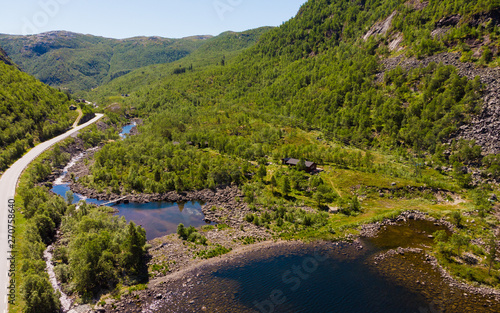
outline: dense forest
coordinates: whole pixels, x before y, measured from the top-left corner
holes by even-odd
[[[247,109],[235,111],[236,107],[198,107],[197,103],[187,102],[175,93],[176,88],[156,89],[154,94],[150,92],[140,107],[154,112],[157,94],[172,100],[165,112],[153,115],[150,122],[141,128],[141,134],[125,141],[108,144],[96,154],[91,176],[81,178],[82,183],[99,190],[111,186],[114,193],[137,191],[151,193],[200,189],[222,185],[242,182],[246,176],[258,171],[247,162],[257,161],[269,155],[277,163],[282,157],[293,157],[307,159],[322,164],[329,162],[344,165],[349,162],[339,156],[340,150],[322,148],[317,145],[295,146],[293,142],[290,127],[295,126],[294,122],[267,115],[262,116]],[[355,115],[356,110],[348,117],[356,129],[335,127],[338,138],[364,146],[375,145],[397,148],[403,145],[408,148],[423,149],[434,152],[442,140],[455,130],[456,125],[478,109],[481,84],[477,80],[471,81],[458,77],[452,67],[433,65],[404,74],[399,68],[386,74],[384,89],[372,90],[365,96],[379,106],[372,108],[366,108]],[[409,91],[406,84],[420,85],[422,96]],[[407,108],[401,108],[398,101],[409,101]],[[354,123],[359,118],[366,119],[363,123]],[[359,102],[366,104],[361,93]],[[379,136],[374,137],[372,132],[375,128]],[[375,116],[371,121],[367,111]],[[275,126],[277,121],[282,127]]]
[[[78,114],[69,110],[71,103],[69,96],[45,85],[12,65],[8,65],[0,60],[0,171],[5,169],[14,161],[24,154],[30,147],[63,132],[72,125]]]
[[[309,1],[301,9],[296,17],[278,28],[269,30],[262,35],[256,45],[226,61],[172,75],[140,88],[130,98],[119,101],[132,104],[139,116],[149,116],[148,121],[141,130],[141,138],[110,145],[98,153],[92,176],[83,179],[83,183],[101,189],[111,184],[118,193],[121,178],[126,174],[142,182],[135,185],[126,180],[121,182],[123,188],[150,192],[175,190],[175,183],[165,183],[179,179],[191,182],[182,187],[196,189],[214,185],[205,179],[213,169],[210,165],[197,167],[204,163],[196,156],[200,148],[208,148],[222,157],[255,162],[265,156],[276,155],[275,160],[287,156],[281,149],[286,143],[282,130],[287,127],[323,131],[328,138],[365,149],[374,148],[399,151],[405,155],[407,148],[417,154],[424,152],[443,154],[442,145],[458,127],[480,111],[481,105],[482,86],[478,78],[471,80],[458,76],[454,67],[435,64],[407,71],[397,68],[386,73],[380,81],[375,78],[381,69],[379,60],[388,56],[387,37],[394,33],[403,32],[408,55],[422,55],[424,47],[416,43],[429,39],[422,33],[413,36],[404,32],[417,29],[432,28],[436,22],[451,14],[462,13],[464,37],[497,36],[498,26],[485,27],[481,25],[471,26],[473,14],[498,7],[490,2],[463,1],[452,5],[448,2],[431,2],[423,8],[414,8],[400,1]],[[373,24],[388,17],[394,11],[398,12],[386,37],[382,35],[361,39]],[[195,143],[195,147],[187,146],[182,158],[188,157],[193,162],[184,162],[181,167],[170,164],[176,150],[185,150],[184,146],[173,146],[172,141]],[[456,48],[448,44],[454,30],[446,36],[434,39],[442,48],[424,53],[429,54]],[[150,162],[143,159],[125,157],[133,152],[159,161]],[[121,160],[119,175],[109,175],[117,159]],[[111,89],[96,90],[100,97],[114,95]],[[127,79],[133,80],[136,76],[125,76],[115,83],[127,84]],[[240,166],[243,175],[252,174],[252,170]],[[140,147],[140,141],[150,144],[150,149]],[[415,28],[415,19],[419,21],[421,27]],[[488,60],[494,64],[496,55]],[[329,159],[316,158],[321,163]],[[228,179],[219,183],[233,181]]]
[[[0,61],[6,64],[7,65],[14,65],[12,61],[8,56],[6,52],[0,47]]]

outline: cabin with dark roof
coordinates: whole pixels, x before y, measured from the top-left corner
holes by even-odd
[[[305,161],[305,170],[308,174],[317,170],[317,164],[313,162],[307,161]],[[300,161],[299,159],[291,158],[285,158],[281,160],[284,165],[292,166],[296,166],[298,165]]]

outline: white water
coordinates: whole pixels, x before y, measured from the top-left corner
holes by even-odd
[[[70,160],[68,164],[63,168],[63,173],[62,171],[61,176],[57,177],[55,181],[54,180],[54,185],[60,185],[64,184],[63,181],[64,178],[68,173],[69,168],[76,164],[82,157],[83,159],[83,152],[81,153]]]
[[[46,267],[50,282],[53,287],[55,291],[59,291],[61,295],[60,300],[63,312],[68,312],[72,304],[72,300],[62,291],[55,275],[54,269],[54,265],[52,263],[52,252],[53,248],[51,244],[44,252],[44,257],[46,261]],[[53,185],[64,185],[63,179],[64,180],[67,174],[69,169],[85,156],[87,152],[93,151],[99,149],[96,147],[83,152],[76,156],[72,158],[68,164],[63,168],[63,171],[59,177],[54,181]]]
[[[44,257],[46,261],[47,270],[49,277],[49,279],[54,289],[54,290],[59,291],[61,295],[60,299],[62,310],[64,313],[69,311],[70,308],[72,304],[72,300],[62,291],[55,275],[54,269],[54,265],[52,263],[52,252],[53,248],[51,244],[44,252]]]
[[[54,266],[52,263],[52,252],[53,248],[51,244],[44,252],[44,257],[46,261],[47,272],[52,286],[53,286],[54,290],[59,291],[61,295],[60,300],[62,308],[63,313],[68,312],[72,304],[72,300],[62,291],[56,277],[54,270]],[[64,180],[70,168],[76,164],[80,160],[89,152],[99,149],[99,147],[95,147],[90,149],[89,149],[72,158],[67,165],[63,168],[63,172],[61,174],[53,183],[53,185],[64,185]],[[79,195],[81,200],[86,200],[86,197]],[[126,136],[122,133],[119,134],[123,138]],[[136,126],[135,121],[132,126]],[[77,205],[76,209],[78,210],[79,206]]]
[[[95,151],[100,148],[99,147],[95,147],[87,150],[72,158],[69,162],[63,169],[63,171],[59,177],[55,180],[53,184],[56,185],[61,185],[65,183],[63,181],[67,174],[69,169],[73,166],[80,160],[89,152]]]
[[[60,185],[64,184],[63,181],[63,180],[67,174],[69,169],[70,168],[76,164],[84,155],[84,152],[83,152],[78,155],[72,158],[68,164],[63,168],[63,171],[59,177],[55,180],[53,184],[56,185]]]

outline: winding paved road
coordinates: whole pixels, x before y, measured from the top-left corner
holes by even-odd
[[[14,198],[17,182],[24,169],[39,155],[44,151],[56,143],[68,137],[78,131],[96,122],[103,117],[103,114],[96,114],[95,118],[86,123],[76,127],[61,135],[38,145],[32,149],[20,159],[16,162],[4,173],[0,179],[0,313],[5,313],[8,309],[9,298],[8,295],[10,290],[9,285],[11,278],[9,275],[9,271],[11,264],[10,255],[11,248],[9,240],[13,239],[9,234],[9,230],[16,226],[9,224],[9,200]],[[15,259],[16,263],[19,260]]]

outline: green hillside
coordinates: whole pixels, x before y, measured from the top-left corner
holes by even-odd
[[[209,36],[197,36],[180,39],[169,39],[157,37],[139,37],[119,40],[67,32],[50,32],[37,35],[23,36],[0,35],[0,44],[17,64],[25,71],[45,83],[55,87],[67,88],[72,92],[91,89],[121,76],[137,68],[152,64],[167,63],[183,58],[199,47]]]
[[[246,49],[252,46],[258,41],[261,36],[272,28],[268,27],[259,28],[238,33],[236,32],[227,32],[223,33],[218,36],[208,39],[196,50],[189,55],[182,59],[171,63],[152,65],[137,69],[128,74],[114,80],[87,93],[87,97],[93,98],[101,103],[105,103],[109,102],[108,97],[123,94],[129,94],[145,86],[156,83],[161,80],[167,80],[174,79],[177,75],[173,74],[176,69],[185,69],[191,71],[199,71],[208,66],[220,64],[221,62],[230,63],[230,60]],[[115,97],[111,101],[118,101]]]
[[[201,161],[195,152],[185,155],[179,147],[169,145],[170,141],[205,143],[218,154],[256,162],[266,155],[278,160],[283,157],[309,158],[319,163],[345,163],[336,150],[316,154],[311,151],[322,150],[314,145],[304,147],[291,145],[283,136],[283,130],[288,127],[308,132],[319,131],[322,137],[365,150],[377,150],[411,159],[427,157],[432,164],[460,167],[462,163],[481,162],[481,156],[476,154],[453,158],[449,156],[476,145],[468,141],[451,147],[445,145],[457,131],[459,126],[468,123],[481,110],[483,86],[480,80],[461,77],[455,67],[435,63],[407,70],[397,67],[383,73],[383,60],[396,56],[421,58],[441,52],[452,52],[465,57],[470,51],[498,51],[498,29],[495,11],[500,5],[487,1],[469,1],[411,2],[390,0],[382,1],[335,1],[318,0],[306,2],[295,17],[281,26],[263,33],[256,45],[225,61],[215,59],[215,63],[171,73],[172,68],[151,69],[124,76],[110,87],[104,86],[98,91],[112,98],[125,91],[130,93],[130,86],[142,86],[128,98],[119,100],[136,109],[137,114],[148,119],[139,137],[123,143],[112,144],[97,154],[100,161],[94,165],[94,176],[87,179],[86,184],[102,189],[107,186],[121,184],[124,189],[150,193],[179,189],[174,182],[180,179],[189,190],[241,180],[228,174],[210,178],[211,166],[221,169],[216,158],[208,159],[204,170],[196,170],[199,176],[194,179],[193,172]],[[492,53],[490,57],[474,59],[478,66],[495,66],[498,57]],[[157,158],[157,148],[170,158],[178,152],[182,166],[174,167],[168,158]],[[124,164],[122,169],[116,168],[114,158],[134,160]],[[166,167],[168,175],[159,180],[152,176]],[[393,37],[401,37],[399,50],[389,44]],[[469,46],[487,36],[489,45]],[[469,178],[457,175],[460,185],[467,186]],[[437,29],[444,29],[439,37],[430,35]],[[114,171],[128,177],[105,174]],[[457,13],[461,18],[453,22],[442,22],[454,19]],[[136,157],[124,157],[124,153],[133,153]],[[137,158],[137,151],[142,151],[142,158]],[[151,157],[151,165],[143,159]],[[226,40],[223,36],[212,40]]]
[[[396,0],[311,0],[302,6],[296,17],[276,28],[224,34],[208,40],[189,56],[170,64],[152,65],[134,70],[86,94],[116,115],[118,106],[130,116],[143,119],[137,134],[121,140],[113,140],[97,129],[80,137],[88,142],[101,138],[105,143],[84,166],[88,166],[89,175],[75,178],[76,183],[102,198],[118,198],[143,194],[158,195],[173,191],[181,192],[236,185],[244,195],[235,197],[236,205],[225,207],[222,199],[209,210],[218,230],[234,227],[228,234],[236,241],[234,232],[259,227],[274,239],[305,239],[350,240],[360,232],[360,225],[397,217],[402,211],[419,210],[455,224],[454,235],[436,234],[435,245],[427,249],[453,276],[493,287],[500,287],[500,263],[486,258],[496,246],[494,231],[500,223],[495,215],[493,193],[499,194],[500,155],[488,154],[472,139],[459,137],[460,130],[496,111],[498,101],[485,101],[489,89],[497,100],[495,87],[500,56],[500,1],[446,0],[442,1]],[[81,236],[81,240],[104,248],[95,252],[93,265],[104,278],[98,281],[88,278],[95,270],[81,271],[78,256],[91,248],[60,244],[72,256],[60,265],[71,269],[66,287],[81,296],[121,286],[106,275],[117,262],[100,242],[106,240]],[[195,259],[195,249],[227,251],[213,242],[198,244],[191,232],[188,253]],[[306,161],[314,161],[319,169],[315,174],[308,171]],[[471,266],[462,256],[466,253],[473,255],[478,265]],[[284,158],[299,158],[295,167],[283,164]],[[70,236],[78,221],[66,219]],[[483,135],[499,142],[498,135],[477,131]],[[114,230],[124,226],[115,223],[109,227]],[[26,198],[31,198],[35,191],[26,191]],[[179,226],[181,237],[186,234]]]
[[[14,65],[12,61],[8,56],[6,52],[1,48],[0,49],[0,61],[6,64],[7,65]]]
[[[301,9],[297,17],[265,33],[256,45],[237,56],[225,66],[213,64],[200,70],[177,75],[163,72],[161,78],[144,71],[142,78],[135,80],[139,75],[122,77],[112,88],[102,87],[107,96],[113,96],[133,85],[128,80],[135,82],[137,87],[148,83],[128,101],[144,113],[167,109],[173,102],[204,107],[218,105],[239,111],[248,110],[271,122],[283,121],[305,129],[318,128],[344,142],[364,147],[382,146],[424,148],[434,152],[438,144],[453,133],[458,125],[468,120],[479,108],[480,82],[459,79],[455,69],[432,66],[425,70],[416,70],[410,73],[390,72],[383,81],[376,81],[376,76],[382,69],[381,60],[398,55],[423,57],[441,52],[454,52],[466,57],[472,51],[479,50],[479,57],[470,61],[493,66],[497,63],[497,56],[489,52],[498,50],[497,22],[482,18],[481,13],[497,7],[490,1],[455,1],[452,6],[448,1],[432,2],[422,8],[416,8],[403,1],[309,1]],[[444,36],[432,38],[431,34],[441,19],[458,13],[462,16],[457,28],[452,26]],[[385,33],[363,39],[372,27],[390,16],[394,16],[391,25]],[[403,35],[400,45],[403,49],[399,51],[389,49],[390,38]],[[489,44],[473,48],[469,44],[487,36],[491,39]],[[452,97],[440,95],[445,90],[458,96]]]
[[[27,74],[22,72],[14,65],[9,65],[9,59],[0,51],[0,167],[0,171],[5,169],[14,161],[23,155],[25,151],[37,143],[48,139],[63,132],[72,125],[77,116],[75,112],[69,110],[70,102],[68,96],[44,84]]]
[[[104,194],[155,193],[210,188],[232,184],[238,184],[245,195],[245,201],[257,212],[244,220],[273,230],[280,238],[330,238],[339,236],[351,227],[408,209],[419,209],[441,217],[458,210],[476,210],[471,214],[486,218],[491,211],[491,204],[484,199],[494,186],[488,184],[498,177],[499,157],[494,155],[483,158],[482,147],[472,140],[457,138],[457,132],[490,108],[483,98],[491,74],[488,69],[498,66],[499,36],[498,1],[342,1],[310,0],[302,7],[296,17],[279,27],[265,32],[254,45],[231,58],[191,69],[185,64],[172,75],[171,68],[159,78],[154,70],[121,78],[113,88],[102,87],[100,97],[114,98],[146,120],[138,135],[123,141],[108,144],[96,153],[90,176],[80,178],[79,183]],[[460,276],[467,271],[476,271],[472,280],[498,287],[500,281],[485,274],[484,268],[470,270],[454,263],[448,241],[437,254],[445,264],[453,264],[453,273]],[[300,171],[280,165],[281,159],[288,157],[316,162],[324,171],[317,175],[306,175]],[[464,200],[462,206],[440,201],[436,189]],[[136,77],[141,77],[130,97],[119,99],[120,87],[127,88]],[[465,231],[487,239],[489,233],[472,226]],[[327,218],[322,210],[336,207],[342,214]],[[319,210],[309,215],[299,208],[304,204]],[[472,69],[487,76],[482,77],[466,76]],[[404,62],[415,65],[404,68],[397,65]],[[392,190],[388,199],[383,190]]]

